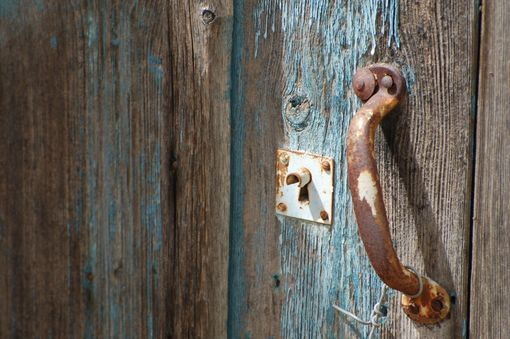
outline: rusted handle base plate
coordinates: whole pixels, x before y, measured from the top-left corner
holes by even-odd
[[[451,301],[447,291],[434,281],[426,277],[422,277],[423,283],[423,290],[420,296],[415,298],[410,297],[404,294],[402,296],[402,306],[406,314],[414,321],[424,324],[435,324],[445,319],[449,313],[451,305]]]

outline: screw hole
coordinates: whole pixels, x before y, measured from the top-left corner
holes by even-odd
[[[457,298],[455,294],[451,294],[453,295],[450,295],[450,301],[451,305],[455,305],[456,303],[456,298]]]
[[[434,311],[439,312],[443,309],[443,302],[440,300],[437,299],[432,301],[431,306]]]

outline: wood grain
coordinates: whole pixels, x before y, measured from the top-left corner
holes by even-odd
[[[471,276],[470,337],[503,338],[508,337],[510,322],[510,307],[506,299],[510,274],[508,267],[510,262],[510,236],[508,232],[510,225],[509,215],[510,207],[510,180],[508,176],[510,172],[510,116],[508,110],[510,103],[509,95],[510,91],[510,62],[508,56],[510,52],[510,38],[507,32],[510,3],[503,1],[484,1],[482,7],[479,86],[477,125],[473,235],[472,269]]]
[[[470,215],[472,192],[473,133],[475,108],[472,104],[475,99],[477,36],[477,6],[473,3],[455,3],[426,1],[418,4],[413,2],[401,2],[400,32],[401,36],[401,50],[393,57],[390,52],[385,54],[385,60],[391,60],[396,57],[408,73],[408,100],[402,106],[401,111],[384,123],[380,140],[385,140],[390,152],[384,152],[384,146],[380,143],[381,177],[388,178],[383,185],[395,242],[402,260],[438,282],[449,291],[455,300],[451,319],[435,327],[428,328],[414,324],[394,304],[395,322],[389,325],[391,333],[398,337],[414,338],[467,337],[467,325],[470,236]]]
[[[396,294],[392,294],[389,318],[382,337],[427,338],[464,336],[466,330],[471,183],[472,99],[475,12],[473,4],[426,1],[353,2],[252,0],[247,2],[235,2],[233,92],[232,200],[229,311],[229,334],[233,337],[279,337],[286,338],[365,337],[369,330],[337,314],[330,305],[335,303],[367,319],[379,295],[381,284],[371,268],[358,235],[346,182],[345,139],[350,119],[360,104],[349,86],[357,66],[380,61],[396,63],[404,70],[409,86],[408,98],[399,111],[387,120],[377,138],[378,161],[395,244],[402,261],[441,283],[457,297],[451,320],[430,328],[416,325],[404,316]],[[274,216],[274,155],[277,148],[298,149],[334,157],[336,163],[333,226],[328,228],[311,223]],[[386,34],[380,34],[384,24]]]
[[[229,186],[229,117],[231,6],[229,2],[196,3],[192,5],[161,1],[126,2],[122,1],[12,1],[0,1],[0,337],[105,338],[224,337],[226,330]],[[205,7],[215,14],[213,22],[202,15]]]
[[[176,338],[225,338],[227,328],[227,286],[230,192],[230,80],[232,25],[232,2],[215,0],[206,2],[171,1],[168,14],[170,39],[171,79],[171,99],[169,108],[173,114],[173,130],[171,134],[176,172],[174,178],[175,202],[175,222],[171,240],[172,247],[173,279],[171,283],[172,296],[171,305],[174,322],[170,334]]]

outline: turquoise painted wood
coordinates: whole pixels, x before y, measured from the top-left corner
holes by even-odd
[[[241,52],[244,59],[264,58],[261,49],[274,41],[268,41],[268,36],[280,33],[281,44],[280,85],[276,107],[269,111],[264,105],[250,112],[235,105],[232,113],[234,120],[234,140],[263,140],[276,130],[260,123],[272,121],[279,125],[276,131],[281,137],[271,145],[263,144],[267,149],[267,156],[256,163],[235,161],[247,156],[247,147],[254,147],[257,142],[247,145],[240,142],[234,150],[233,162],[254,168],[235,168],[232,175],[240,177],[238,185],[248,184],[251,180],[243,178],[262,168],[264,176],[272,176],[275,146],[296,150],[304,150],[333,157],[337,166],[335,177],[334,222],[331,228],[279,217],[273,221],[274,182],[269,182],[261,203],[261,214],[249,221],[243,218],[253,206],[247,203],[234,205],[232,249],[243,246],[243,228],[253,228],[245,225],[254,221],[253,247],[263,247],[255,249],[255,264],[262,266],[267,259],[263,246],[269,247],[266,233],[278,234],[279,261],[273,271],[265,271],[265,267],[255,268],[258,279],[274,285],[273,292],[282,304],[279,316],[280,333],[283,338],[332,336],[337,333],[338,319],[332,307],[333,303],[354,311],[364,318],[368,318],[381,286],[365,257],[359,253],[363,251],[359,240],[348,193],[344,144],[350,117],[359,105],[358,100],[347,93],[354,72],[365,54],[375,50],[377,34],[382,28],[376,24],[377,15],[382,13],[386,27],[390,29],[389,41],[398,44],[398,8],[396,2],[366,2],[333,5],[326,1],[318,1],[312,4],[300,0],[284,3],[272,1],[259,1],[242,17],[253,16],[255,40],[243,44],[251,47]],[[229,328],[233,337],[260,337],[267,330],[243,325],[242,317],[253,319],[268,316],[261,307],[246,308],[250,301],[242,272],[231,272],[232,301],[230,314],[241,319],[233,318]],[[272,85],[252,83],[247,69],[241,94],[231,96],[241,98],[255,86]],[[367,331],[356,326],[341,329],[342,334],[366,335]],[[243,267],[247,254],[242,252],[231,256],[234,266]],[[244,188],[248,200],[253,193],[249,189],[257,190],[259,186],[252,185]],[[265,72],[272,71],[270,64]]]
[[[404,262],[444,284],[456,296],[457,304],[451,319],[436,328],[418,327],[402,315],[396,293],[391,294],[390,316],[382,332],[383,337],[441,337],[460,336],[465,326],[467,291],[467,268],[469,195],[471,70],[470,58],[472,51],[470,36],[458,37],[463,22],[472,23],[475,17],[469,4],[459,9],[444,5],[434,9],[432,0],[416,7],[412,1],[291,1],[234,1],[234,47],[232,79],[232,198],[229,285],[229,336],[233,338],[307,338],[366,337],[369,329],[339,315],[331,306],[336,304],[367,319],[379,296],[381,282],[371,268],[358,235],[347,184],[345,143],[348,124],[360,103],[351,89],[351,81],[356,68],[370,63],[383,61],[397,64],[406,76],[409,94],[400,111],[382,126],[384,133],[378,133],[379,165],[397,248]],[[278,147],[306,151],[333,157],[336,164],[333,226],[329,227],[274,215],[275,171],[275,152]],[[454,80],[465,93],[452,94],[443,84]],[[456,56],[441,49],[458,45],[453,36],[464,44]],[[443,94],[435,99],[438,91],[427,81],[439,81]],[[434,41],[428,30],[447,37],[447,41]],[[441,119],[440,127],[446,134],[439,134],[431,119]],[[452,69],[459,58],[468,62],[463,68]],[[449,157],[450,152],[457,153],[463,163]],[[436,62],[436,55],[441,55],[446,66]],[[436,27],[439,16],[446,26]],[[449,118],[440,118],[447,109]],[[430,144],[443,145],[431,150]],[[441,200],[433,196],[447,196]]]

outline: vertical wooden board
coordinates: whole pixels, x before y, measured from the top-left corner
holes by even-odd
[[[366,319],[379,296],[381,283],[372,270],[358,236],[346,180],[345,139],[350,119],[360,104],[351,89],[352,76],[357,67],[378,61],[394,62],[404,70],[410,91],[400,110],[391,117],[378,135],[379,166],[397,251],[404,262],[444,284],[456,297],[457,304],[450,320],[433,327],[418,326],[407,319],[399,307],[399,295],[392,293],[389,317],[382,337],[448,337],[461,335],[466,318],[469,224],[472,67],[471,63],[474,14],[473,4],[455,5],[426,1],[415,4],[410,1],[363,1],[359,2],[293,1],[268,1],[235,2],[232,125],[233,130],[232,165],[232,189],[229,333],[232,337],[364,337],[369,330],[336,313],[331,306],[334,302]],[[274,216],[275,152],[277,148],[298,149],[334,157],[336,163],[333,225],[329,228],[315,224]]]
[[[156,3],[131,7],[115,2],[96,2],[6,1],[1,25],[2,141],[2,191],[1,218],[4,224],[5,264],[1,267],[7,282],[1,299],[6,300],[1,337],[132,337],[161,335],[166,332],[168,265],[168,232],[163,229],[164,220],[169,218],[168,209],[160,209],[168,200],[167,192],[161,188],[169,176],[164,174],[167,162],[164,120],[165,87],[163,58],[168,55],[166,32],[166,17]]]
[[[0,283],[0,337],[127,337],[197,337],[209,333],[222,338],[226,330],[226,295],[229,170],[229,71],[230,6],[213,3],[218,8],[215,25],[204,25],[201,8],[181,7],[162,1],[128,3],[120,1],[8,1],[0,2]],[[223,174],[209,180],[208,166],[216,168]],[[186,27],[188,35],[178,36],[177,25]],[[186,37],[194,41],[195,46],[182,47]]]
[[[169,30],[171,69],[171,97],[169,108],[173,114],[171,137],[173,148],[172,166],[174,171],[173,182],[175,204],[173,214],[175,218],[171,236],[172,279],[171,284],[171,338],[226,338],[227,310],[228,234],[229,230],[230,186],[230,61],[232,30],[232,5],[230,1],[213,0],[196,2],[174,1],[169,3]]]
[[[471,2],[457,3],[427,1],[423,2],[400,1],[400,48],[395,54],[388,50],[383,57],[385,61],[397,60],[406,74],[409,93],[399,112],[383,123],[382,131],[379,135],[379,164],[387,206],[395,242],[402,261],[442,284],[455,299],[451,318],[437,326],[427,327],[414,324],[400,310],[396,299],[393,306],[395,320],[388,325],[390,332],[403,337],[467,337],[468,284],[472,172],[473,150],[473,121],[475,110],[476,61],[478,30],[477,5]]]
[[[507,32],[510,3],[503,1],[483,1],[481,9],[481,27],[480,62],[477,122],[473,239],[471,283],[470,324],[470,336],[474,338],[484,337],[489,338],[503,338],[508,336],[510,324],[510,307],[506,299],[510,274],[508,267],[510,260],[510,237],[508,231],[510,224],[509,218],[510,204],[509,200],[510,182],[508,175],[510,171],[510,116],[508,112],[510,85],[509,77],[510,71],[510,38]]]

